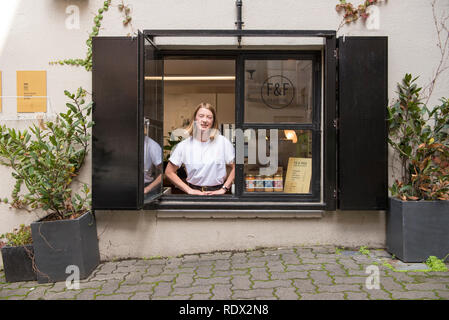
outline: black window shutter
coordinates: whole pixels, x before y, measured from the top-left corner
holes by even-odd
[[[346,37],[338,39],[338,92],[339,96],[338,111],[339,116],[338,127],[338,207],[342,210],[383,210],[387,208],[388,184],[388,168],[386,110],[388,102],[387,64],[388,50],[388,37]]]
[[[92,144],[92,209],[138,209],[142,207],[142,183],[139,158],[141,153],[139,146],[141,138],[140,128],[141,116],[139,112],[139,41],[140,37],[93,37],[93,55],[92,86],[94,107],[92,116],[94,122]]]

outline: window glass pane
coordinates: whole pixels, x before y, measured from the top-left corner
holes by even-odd
[[[162,60],[158,60],[154,58],[154,49],[147,41],[145,44],[145,58],[144,105],[143,109],[144,117],[144,150],[143,155],[144,159],[144,203],[149,203],[162,192],[162,173],[163,169],[162,156],[163,131],[162,88]]]
[[[311,192],[312,170],[312,132],[309,130],[298,130],[260,129],[256,130],[252,129],[246,129],[244,135],[245,144],[244,149],[244,166],[245,186],[244,191],[248,194],[256,192],[260,193],[264,192],[306,194]]]
[[[313,118],[312,60],[302,60],[290,59],[288,60],[245,60],[245,98],[244,121],[248,123],[311,123]]]

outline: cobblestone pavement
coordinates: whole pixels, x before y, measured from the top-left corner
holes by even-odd
[[[305,300],[328,299],[336,300],[416,299],[449,300],[449,272],[427,272],[417,271],[397,272],[386,266],[385,262],[390,263],[397,270],[422,269],[427,267],[423,264],[408,265],[394,259],[383,249],[371,249],[363,254],[363,250],[338,248],[331,246],[315,246],[253,250],[242,252],[221,252],[189,255],[173,258],[158,258],[139,260],[135,259],[101,263],[87,279],[81,281],[79,290],[67,289],[65,282],[50,284],[39,284],[35,281],[11,283],[5,283],[4,271],[0,271],[0,299],[15,300],[19,299],[30,300],[42,299],[47,300],[65,299],[88,300],[137,300],[176,299],[189,300],[224,299],[239,300],[243,299],[260,300]],[[375,288],[377,270],[379,277],[379,289]]]

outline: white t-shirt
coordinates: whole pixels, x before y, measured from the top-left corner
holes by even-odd
[[[187,182],[199,186],[216,186],[224,183],[226,178],[226,164],[231,164],[235,158],[233,145],[228,139],[221,135],[217,135],[214,140],[209,140],[205,142],[200,141],[191,137],[187,138],[176,145],[170,156],[169,161],[179,167],[184,163],[187,173]]]
[[[162,162],[162,150],[158,143],[153,140],[147,136],[145,136],[144,143],[144,183],[149,183],[154,180],[153,171],[153,166],[159,166]]]

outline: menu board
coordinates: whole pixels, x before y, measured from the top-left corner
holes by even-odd
[[[47,103],[46,96],[46,71],[17,71],[17,112],[46,112],[46,107]]]
[[[284,191],[286,193],[299,193],[301,194],[310,192],[310,185],[312,173],[312,158],[300,158],[290,157],[288,162],[288,166],[285,180]]]

